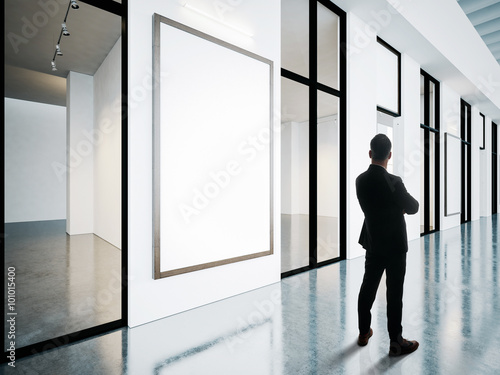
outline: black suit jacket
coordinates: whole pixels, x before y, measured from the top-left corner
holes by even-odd
[[[359,242],[368,252],[381,255],[387,255],[404,252],[408,250],[407,234],[404,213],[411,214],[418,212],[419,204],[407,191],[400,177],[390,174],[381,166],[372,164],[369,168],[356,179],[356,190],[358,199],[365,216]]]

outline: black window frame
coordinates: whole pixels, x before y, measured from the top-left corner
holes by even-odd
[[[301,84],[308,86],[309,90],[309,214],[309,265],[281,273],[281,279],[346,259],[346,245],[347,189],[346,180],[347,172],[346,168],[347,154],[346,146],[347,136],[346,122],[347,108],[347,102],[346,98],[347,90],[347,35],[346,12],[329,0],[309,0],[309,78],[281,67],[281,76]],[[317,158],[317,95],[318,91],[337,97],[339,101],[339,226],[339,257],[319,262],[317,255]],[[339,90],[320,83],[317,79],[317,9],[318,3],[326,7],[339,17],[339,36],[338,40],[339,66]]]
[[[420,73],[424,80],[424,123],[420,125],[421,131],[424,131],[424,200],[421,214],[424,214],[424,229],[421,236],[436,232],[440,230],[440,143],[440,82],[423,70],[421,68]],[[435,225],[431,231],[430,227],[430,199],[431,195],[430,186],[430,170],[431,162],[434,163],[434,214]],[[431,81],[434,85],[434,117],[433,121],[434,127],[430,126],[431,122],[430,103],[431,98],[429,92]],[[434,133],[434,153],[435,157],[434,161],[430,161],[430,133]]]

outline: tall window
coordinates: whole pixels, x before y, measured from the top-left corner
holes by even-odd
[[[401,53],[395,49],[382,39],[377,36],[377,50],[376,55],[377,77],[377,110],[394,117],[399,117],[401,114]]]
[[[346,99],[346,57],[340,47],[346,44],[346,13],[327,0],[287,0],[282,2],[282,133],[282,273],[283,277],[324,265],[345,258],[346,176],[345,146],[346,142]]]
[[[471,219],[471,207],[472,209],[471,200],[471,152],[471,105],[461,99],[461,135],[462,147],[461,160],[462,170],[461,193],[461,223],[469,222]]]
[[[421,70],[421,114],[420,118],[421,138],[421,228],[421,234],[427,234],[439,230],[440,186],[440,161],[439,157],[440,153],[439,130],[440,126],[439,121],[440,116],[439,113],[440,106],[439,99],[439,82],[429,75],[425,71]]]
[[[492,214],[496,214],[498,211],[498,128],[496,123],[492,122]]]

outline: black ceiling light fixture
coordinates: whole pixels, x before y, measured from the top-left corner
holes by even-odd
[[[67,28],[66,23],[62,23],[62,35],[66,36],[70,36],[70,34]]]
[[[57,42],[56,47],[51,64],[52,71],[57,71],[56,64],[55,60],[57,56],[62,56],[63,54],[60,47],[61,39],[63,35],[66,36],[70,36],[66,23],[68,15],[70,8],[75,9],[79,9],[79,5],[77,4],[76,0],[70,0],[68,6],[63,22],[61,26],[60,34]]]

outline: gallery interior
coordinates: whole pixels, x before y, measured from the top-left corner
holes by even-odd
[[[131,374],[241,373],[246,374],[398,374],[499,373],[497,354],[500,308],[498,253],[500,77],[500,0],[213,0],[5,0],[3,141],[3,209],[2,251],[4,308],[2,371],[30,373]],[[419,213],[405,216],[409,245],[403,306],[404,335],[420,341],[419,351],[401,358],[388,357],[385,280],[383,276],[372,312],[374,335],[367,347],[357,347],[357,298],[363,275],[365,250],[357,243],[364,218],[356,195],[355,178],[368,168],[370,140],[378,133],[387,134],[393,145],[387,171],[401,177],[409,193],[420,202]]]

